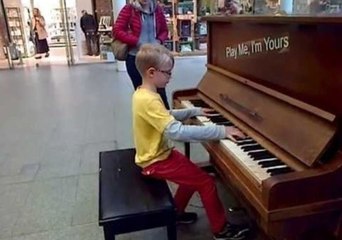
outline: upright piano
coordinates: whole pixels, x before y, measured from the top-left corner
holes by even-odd
[[[189,108],[198,106],[214,108],[216,115],[212,117],[196,117],[197,124],[216,124],[228,126],[235,126],[244,132],[248,137],[237,142],[226,140],[202,143],[210,155],[211,162],[220,176],[246,207],[266,236],[271,239],[307,239],[305,234],[319,230],[332,234],[338,239],[342,239],[341,233],[342,209],[342,77],[342,18],[331,17],[237,16],[207,16],[208,41],[207,71],[196,88],[177,91],[173,93],[173,103],[175,108]]]

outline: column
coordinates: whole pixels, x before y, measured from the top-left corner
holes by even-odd
[[[113,4],[113,17],[114,21],[115,21],[121,9],[125,6],[126,2],[126,0],[112,0]],[[117,61],[117,71],[126,71],[125,61]]]

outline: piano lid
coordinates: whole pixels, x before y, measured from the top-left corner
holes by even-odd
[[[308,166],[311,166],[320,159],[322,154],[332,139],[336,132],[336,126],[332,122],[318,116],[272,96],[251,86],[245,84],[213,70],[208,70],[198,87],[200,92],[207,96],[222,107],[265,137],[290,154]]]
[[[337,131],[336,117],[342,117],[342,105],[339,100],[342,87],[342,28],[341,19],[335,18],[326,18],[256,17],[214,17],[207,17],[209,34],[208,59],[209,69],[198,87],[200,91],[209,97],[257,131],[308,166],[311,166],[318,161],[332,140]]]
[[[208,52],[208,63],[253,81],[288,96],[329,112],[338,117],[342,117],[342,104],[340,103],[342,86],[342,17],[285,17],[263,16],[237,16],[225,17],[211,16],[205,18],[208,22],[209,39]]]

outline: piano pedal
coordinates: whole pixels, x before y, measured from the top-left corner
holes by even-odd
[[[233,207],[235,208],[229,208],[228,211],[228,217],[229,221],[233,224],[240,225],[246,225],[250,226],[252,221],[247,213],[247,211],[243,208],[237,207]]]
[[[258,230],[256,223],[252,220],[245,209],[240,207],[234,207],[228,209],[228,221],[232,224],[245,227],[249,230],[246,233],[246,239],[251,240],[257,239],[256,238]]]

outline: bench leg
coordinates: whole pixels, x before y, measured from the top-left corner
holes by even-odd
[[[110,226],[103,226],[105,240],[115,240],[115,236],[113,231]]]
[[[176,224],[174,223],[175,224],[171,224],[167,226],[167,230],[168,240],[177,240],[177,235]]]

